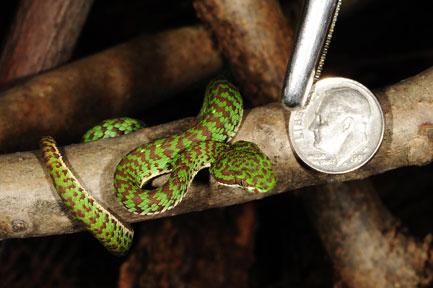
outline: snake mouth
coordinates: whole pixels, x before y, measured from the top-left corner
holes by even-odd
[[[262,193],[267,191],[262,191],[260,190],[256,187],[245,187],[245,189],[249,190],[247,191],[255,194],[257,194]]]

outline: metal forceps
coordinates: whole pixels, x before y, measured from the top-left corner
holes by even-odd
[[[308,102],[313,84],[319,79],[335,24],[341,4],[341,0],[306,0],[302,22],[296,38],[294,51],[290,62],[289,62],[282,92],[282,99],[283,105],[287,108],[303,108]]]

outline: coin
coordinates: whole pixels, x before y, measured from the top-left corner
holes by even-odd
[[[384,127],[384,119],[382,110],[379,103],[373,93],[363,85],[351,79],[336,77],[319,80],[314,86],[310,101],[305,108],[292,111],[289,121],[288,130],[291,144],[298,157],[310,167],[321,172],[332,174],[340,174],[349,172],[357,169],[369,161],[377,151],[383,139]]]

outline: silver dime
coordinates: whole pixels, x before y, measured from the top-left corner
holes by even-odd
[[[379,103],[371,91],[358,82],[344,78],[327,78],[317,82],[314,86],[310,102],[304,109],[293,111],[290,116],[289,125],[289,135],[292,146],[299,158],[312,168],[325,173],[334,174],[346,173],[359,168],[372,158],[382,142],[384,130],[384,117]]]

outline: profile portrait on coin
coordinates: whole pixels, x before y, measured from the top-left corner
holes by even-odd
[[[344,163],[352,157],[360,153],[368,142],[368,125],[371,112],[368,100],[360,93],[352,89],[343,88],[328,90],[315,112],[315,116],[308,128],[314,135],[314,147],[324,153],[338,166]]]

